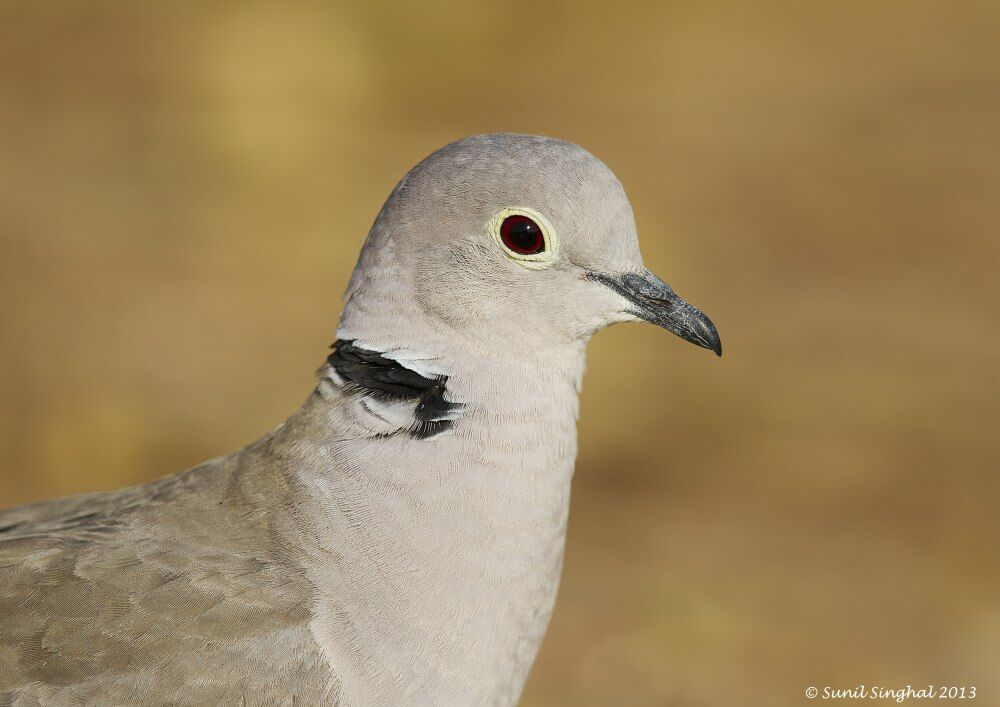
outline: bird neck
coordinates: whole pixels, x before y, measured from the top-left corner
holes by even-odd
[[[448,400],[462,407],[450,430],[422,439],[393,424],[390,413],[373,414],[356,387],[324,377],[315,394],[288,425],[295,440],[294,485],[298,490],[296,527],[306,569],[317,589],[317,613],[312,628],[358,702],[515,703],[550,617],[561,570],[571,477],[576,454],[577,397],[583,369],[583,344],[542,355],[467,346],[432,353],[447,375]]]

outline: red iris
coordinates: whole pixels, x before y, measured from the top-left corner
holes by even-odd
[[[522,215],[511,215],[504,219],[500,228],[501,239],[505,246],[516,253],[524,255],[530,255],[539,253],[545,250],[545,241],[543,233],[539,225],[529,217]]]

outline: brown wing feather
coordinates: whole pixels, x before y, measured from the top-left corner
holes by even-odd
[[[0,696],[30,703],[160,703],[215,704],[241,702],[279,704],[292,701],[336,703],[336,682],[309,630],[309,590],[297,568],[278,559],[267,530],[266,513],[234,502],[232,477],[237,471],[219,462],[145,486],[114,493],[74,497],[16,509],[0,514],[0,683]]]

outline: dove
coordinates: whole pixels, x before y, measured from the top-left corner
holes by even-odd
[[[18,705],[152,704],[510,705],[517,702],[550,620],[560,579],[577,442],[576,427],[587,340],[613,323],[647,321],[721,356],[720,338],[711,320],[644,267],[630,201],[609,167],[574,143],[530,135],[490,134],[456,141],[425,158],[396,185],[373,224],[350,281],[334,345],[302,407],[266,436],[235,453],[142,486],[37,503],[0,512],[0,702]]]

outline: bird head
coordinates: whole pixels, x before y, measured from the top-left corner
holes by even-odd
[[[397,312],[394,324],[385,319],[385,328],[410,327],[416,319],[451,336],[497,340],[538,347],[584,342],[597,331],[618,321],[648,321],[721,356],[720,336],[707,316],[678,296],[643,264],[631,205],[619,181],[602,162],[576,144],[549,138],[508,133],[468,137],[438,150],[413,168],[393,191],[374,224],[350,284],[342,329],[358,328],[360,320],[390,310]]]

